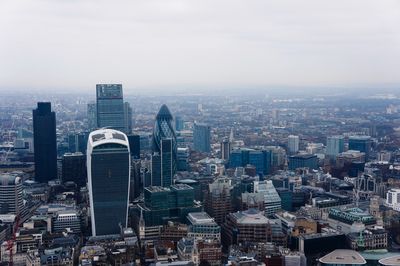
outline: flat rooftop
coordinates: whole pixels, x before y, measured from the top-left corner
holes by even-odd
[[[394,256],[386,258],[381,259],[378,261],[381,265],[388,266],[396,266],[400,265],[400,255],[395,255],[397,256]]]
[[[193,224],[216,224],[213,218],[212,218],[205,212],[192,212],[188,214],[188,218],[191,222]]]
[[[366,260],[357,252],[353,250],[341,249],[337,249],[321,258],[318,260],[322,263],[327,264],[352,265],[364,265],[366,264]]]

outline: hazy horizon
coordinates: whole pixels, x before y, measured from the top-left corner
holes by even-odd
[[[400,27],[400,2],[394,0],[382,1],[371,0],[307,1],[274,0],[234,1],[184,0],[163,1],[159,0],[141,1],[122,0],[118,1],[99,0],[69,1],[29,0],[15,1],[7,0],[0,3],[0,70],[0,92],[26,91],[31,92],[67,92],[92,93],[96,83],[122,83],[127,94],[180,93],[258,91],[262,93],[274,90],[320,92],[332,90],[372,90],[396,93],[400,86]]]

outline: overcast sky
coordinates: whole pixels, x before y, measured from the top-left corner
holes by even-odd
[[[123,83],[125,91],[184,88],[189,91],[201,88],[237,88],[293,86],[327,87],[332,86],[383,87],[400,88],[400,12],[400,1],[382,0],[311,0],[307,1],[293,0],[204,0],[194,1],[138,0],[1,0],[0,5],[0,90],[6,91],[16,89],[93,91],[96,83]]]

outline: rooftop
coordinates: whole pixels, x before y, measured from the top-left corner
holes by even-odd
[[[230,214],[233,215],[238,223],[243,224],[265,224],[269,223],[269,219],[263,215],[263,212],[261,212],[255,209],[250,209],[248,210],[234,213]]]
[[[319,259],[320,262],[326,264],[331,264],[350,265],[364,265],[366,264],[366,260],[357,252],[352,250],[341,249],[337,249],[330,253]]]
[[[400,255],[395,255],[397,256],[394,256],[386,258],[380,259],[379,262],[381,265],[390,266],[396,266],[400,265]]]
[[[213,218],[212,218],[205,212],[192,212],[188,214],[188,220],[193,224],[216,224]]]

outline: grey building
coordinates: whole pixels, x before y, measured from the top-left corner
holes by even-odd
[[[21,178],[16,175],[12,174],[0,174],[0,214],[13,214],[18,215],[22,213],[24,207],[22,193],[23,193],[22,182]]]

